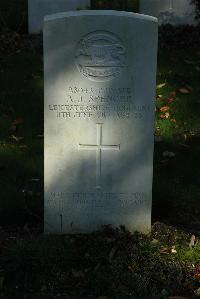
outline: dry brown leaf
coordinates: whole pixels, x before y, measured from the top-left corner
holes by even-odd
[[[165,247],[164,247],[160,249],[160,253],[163,254],[169,254],[170,252],[169,248]]]
[[[161,114],[160,117],[162,119],[168,119],[170,117],[170,113],[168,112],[164,113],[166,114]]]
[[[160,117],[161,119],[165,119],[165,115],[163,114],[161,114]]]
[[[189,94],[190,92],[191,91],[187,88],[183,87],[184,88],[180,88],[179,91],[180,93],[185,94]]]
[[[164,106],[160,108],[161,113],[162,112],[165,112],[169,110],[171,108],[168,106]]]
[[[168,104],[172,103],[174,100],[174,98],[172,97],[170,98],[168,98],[167,101]]]
[[[176,119],[172,118],[174,119],[171,119],[171,122],[176,123]]]

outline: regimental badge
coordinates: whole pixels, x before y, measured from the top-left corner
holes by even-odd
[[[119,75],[126,65],[126,51],[124,46],[121,40],[114,34],[109,32],[103,31],[95,31],[83,37],[79,42],[77,46],[75,57],[75,61],[79,71],[83,75],[89,79],[96,81],[103,81],[110,80],[114,78]]]

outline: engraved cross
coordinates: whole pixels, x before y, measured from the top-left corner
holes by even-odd
[[[102,155],[102,151],[105,150],[119,151],[120,149],[120,145],[103,145],[102,142],[102,128],[103,124],[101,123],[97,123],[97,144],[79,144],[78,148],[80,149],[78,150],[95,150],[96,152],[96,188],[101,188],[101,171]]]

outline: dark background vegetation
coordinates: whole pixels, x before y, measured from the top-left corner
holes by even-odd
[[[42,40],[41,36],[32,36],[27,34],[27,0],[1,0],[0,7],[0,177],[0,298],[49,298],[88,299],[157,299],[180,298],[196,298],[200,291],[200,219],[200,105],[199,97],[200,91],[200,27],[185,26],[175,27],[168,25],[159,27],[159,43],[156,97],[155,101],[156,109],[153,196],[153,218],[152,233],[146,236],[138,233],[130,234],[124,227],[116,229],[107,227],[90,235],[58,236],[42,236],[43,226],[43,71]],[[95,9],[113,9],[138,11],[138,1],[93,1],[91,6]],[[199,12],[199,0],[194,0],[197,4],[197,17]]]

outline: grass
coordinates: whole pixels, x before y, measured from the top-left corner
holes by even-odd
[[[191,249],[187,246],[191,236],[179,231],[174,231],[174,228],[158,223],[153,226],[151,235],[144,235],[136,233],[132,235],[123,228],[117,229],[106,227],[101,231],[89,235],[61,236],[43,236],[37,237],[24,235],[12,246],[6,249],[1,256],[1,262],[3,266],[2,274],[5,282],[4,293],[9,298],[55,298],[59,297],[73,299],[83,298],[92,299],[108,298],[123,299],[129,298],[142,299],[163,299],[175,295],[183,295],[192,297],[200,285],[197,257],[200,253],[200,244]]]
[[[4,87],[1,91],[0,114],[1,115],[0,122],[1,126],[0,135],[0,154],[1,158],[0,169],[1,193],[1,206],[0,211],[2,223],[8,220],[9,222],[14,223],[21,219],[21,214],[25,214],[23,210],[25,209],[24,200],[25,195],[29,194],[29,204],[32,206],[42,206],[42,198],[43,164],[43,141],[40,137],[43,133],[43,98],[42,57],[37,53],[28,52],[22,53],[7,57],[1,61],[0,85]]]
[[[200,162],[200,158],[199,154],[200,148],[200,117],[199,119],[200,105],[199,97],[200,91],[199,83],[200,75],[199,69],[200,63],[200,54],[195,47],[188,50],[172,50],[169,55],[166,50],[159,52],[157,86],[159,87],[164,83],[167,85],[157,89],[157,97],[156,104],[157,108],[156,117],[156,135],[163,141],[155,143],[154,176],[154,182],[153,186],[154,198],[155,214],[179,224],[193,227],[196,226],[199,230],[200,224],[199,220],[200,210],[199,196],[200,192],[200,172],[199,168]],[[171,152],[176,155],[171,158],[162,156],[165,151]],[[168,107],[167,112],[160,112],[161,107]],[[166,113],[168,118],[164,117]]]

